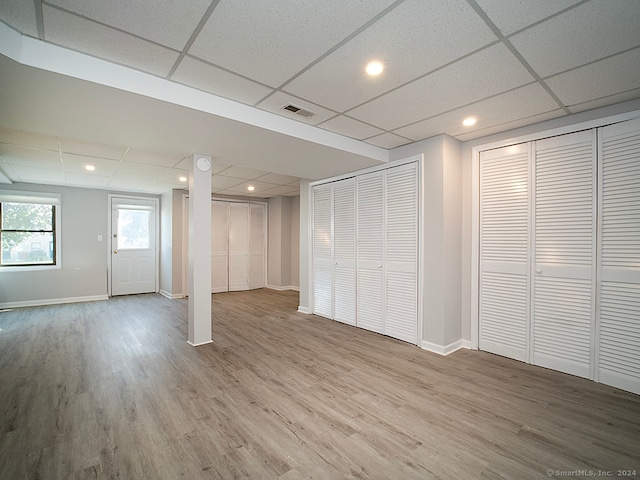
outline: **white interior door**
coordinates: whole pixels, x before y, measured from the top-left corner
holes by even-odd
[[[594,296],[595,292],[595,131],[585,131],[535,141],[535,200],[534,251],[532,335],[532,363],[586,378],[590,377],[592,343],[595,318]]]
[[[529,299],[529,184],[530,144],[522,144],[481,152],[480,159],[480,268],[479,349],[523,361],[528,361]]]
[[[229,202],[213,201],[211,210],[212,220],[212,235],[211,258],[212,286],[212,293],[225,292],[229,291],[229,272],[228,268],[229,248]]]
[[[601,128],[600,197],[600,279],[599,302],[597,379],[602,382],[640,394],[640,172],[640,120],[635,120]]]
[[[384,334],[384,316],[385,306],[384,283],[385,274],[384,247],[385,227],[384,204],[385,199],[384,190],[384,172],[380,171],[362,175],[357,177],[357,320],[356,326]]]
[[[417,307],[418,217],[418,187],[417,164],[413,163],[388,169],[386,173],[386,197],[385,262],[386,266],[385,287],[385,334],[417,345]]]
[[[265,278],[266,274],[265,269],[265,243],[266,209],[264,204],[250,203],[250,248],[249,271],[249,288],[254,289],[265,287]]]
[[[249,290],[249,280],[250,240],[249,211],[251,206],[247,203],[236,203],[230,202],[229,207],[229,291]]]
[[[332,188],[330,184],[313,187],[313,299],[313,313],[328,318],[333,318],[333,297],[334,293],[333,270],[333,251]]]
[[[156,236],[157,204],[156,200],[120,197],[111,197],[112,220],[111,231],[111,295],[122,295],[155,292],[157,288],[156,270],[157,248]]]
[[[356,325],[356,275],[355,210],[355,179],[347,179],[333,183],[334,193],[333,197],[334,249],[333,259],[334,279],[334,319],[341,322],[352,325]]]

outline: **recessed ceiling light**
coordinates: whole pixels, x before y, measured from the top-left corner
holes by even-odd
[[[472,126],[476,124],[477,119],[473,117],[469,117],[465,119],[462,122],[464,126]]]
[[[183,176],[181,176],[180,178],[179,176],[179,181],[181,182],[185,182],[187,181],[187,177]]]
[[[256,188],[252,185],[251,185],[247,187],[247,190],[250,191],[254,191],[255,189]]]
[[[384,68],[382,63],[378,61],[371,61],[366,67],[366,73],[372,76],[376,76],[380,74],[383,70]]]
[[[96,167],[92,165],[86,165],[85,168],[88,171],[95,171]]]

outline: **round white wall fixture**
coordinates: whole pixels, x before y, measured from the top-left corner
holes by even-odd
[[[205,172],[209,170],[211,167],[211,161],[205,157],[201,157],[197,159],[196,164],[197,168],[201,171]]]

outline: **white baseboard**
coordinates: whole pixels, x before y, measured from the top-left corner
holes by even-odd
[[[292,290],[299,291],[299,287],[293,286],[280,286],[270,285],[266,285],[266,288],[278,291],[283,291]]]
[[[312,313],[310,309],[306,307],[300,306],[299,306],[297,311],[300,313],[306,314],[310,315]]]
[[[457,341],[445,346],[440,345],[425,341],[421,341],[421,348],[429,351],[435,353],[446,356],[462,348],[470,349],[470,341],[461,339]]]
[[[75,303],[97,301],[108,300],[108,295],[97,295],[95,296],[71,297],[24,301],[16,302],[8,302],[0,303],[0,309],[39,306],[59,304]]]
[[[188,344],[194,347],[196,347],[208,344],[213,343],[213,340],[208,340],[208,341],[197,343],[193,343],[189,341],[187,341]]]
[[[177,299],[184,298],[184,296],[182,293],[176,294],[172,294],[166,291],[161,289],[159,292],[161,295],[167,298],[172,299]]]

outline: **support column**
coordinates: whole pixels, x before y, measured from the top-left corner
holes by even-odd
[[[196,346],[212,342],[211,329],[211,179],[211,157],[199,154],[194,154],[190,165],[189,184],[189,287],[188,312],[188,341],[192,346]]]

